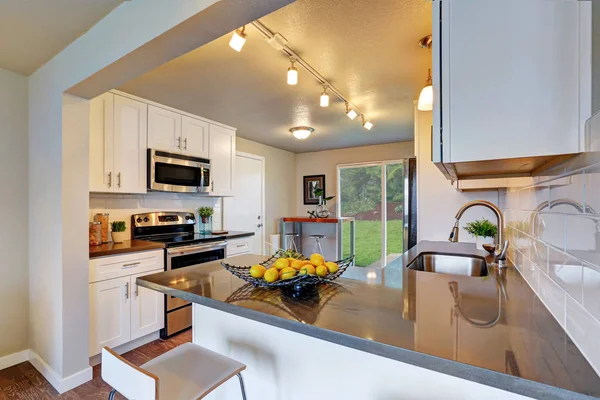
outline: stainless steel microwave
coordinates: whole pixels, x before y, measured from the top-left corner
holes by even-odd
[[[148,154],[147,185],[148,189],[153,191],[174,192],[199,193],[206,193],[210,192],[210,160],[201,158],[172,153],[154,149],[148,149]]]

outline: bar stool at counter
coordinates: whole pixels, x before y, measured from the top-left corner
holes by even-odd
[[[295,240],[297,237],[298,239],[300,235],[297,233],[287,233],[289,234],[285,234],[285,241],[284,246],[285,246],[284,250],[291,249],[297,252],[298,251],[298,247]]]
[[[326,238],[326,235],[318,234],[315,234],[308,236],[315,241],[314,253],[318,253],[319,254],[324,255],[320,240]]]
[[[246,400],[245,388],[241,373],[247,366],[234,360],[192,343],[185,343],[153,359],[139,367],[134,365],[117,354],[110,348],[104,347],[102,351],[102,379],[113,388],[108,399],[113,400],[117,391],[126,398],[140,400],[157,400],[202,399],[212,391],[234,376],[239,378],[241,389],[242,399]]]

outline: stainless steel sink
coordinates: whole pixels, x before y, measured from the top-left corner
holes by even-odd
[[[421,253],[418,257],[409,264],[407,268],[415,270],[435,273],[476,277],[483,277],[488,275],[488,270],[486,260],[482,257],[473,256],[453,255],[434,253]]]

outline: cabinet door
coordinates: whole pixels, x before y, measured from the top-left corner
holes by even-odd
[[[579,34],[586,17],[582,11],[586,2],[534,0],[453,0],[442,2],[442,50],[441,71],[444,147],[450,146],[450,156],[443,161],[458,162],[574,153],[580,151],[580,107],[589,108],[589,100],[580,99],[580,64],[589,51],[588,36]]]
[[[209,124],[204,121],[185,116],[182,116],[182,126],[183,154],[197,157],[208,158],[209,134]]]
[[[90,142],[89,146],[90,166],[90,191],[95,192],[112,192],[114,187],[113,164],[113,105],[114,95],[110,93],[106,93],[95,98],[90,101]]]
[[[220,196],[225,195],[232,195],[234,182],[233,174],[235,159],[235,131],[216,125],[210,124],[209,131],[209,157],[211,161],[211,186],[212,190],[211,194]]]
[[[148,107],[148,148],[163,150],[168,152],[177,153],[181,152],[183,147],[181,134],[182,130],[182,116],[177,113],[150,105]]]
[[[114,166],[113,183],[115,187],[115,192],[130,193],[146,193],[147,182],[146,184],[147,132],[147,105],[143,103],[120,96],[114,94]]]
[[[90,356],[99,354],[103,346],[115,347],[130,341],[130,276],[93,283],[89,285],[90,309],[90,337],[89,348]]]
[[[164,320],[165,294],[136,285],[136,278],[146,275],[163,271],[162,269],[131,276],[132,293],[131,304],[131,340],[134,340],[145,335],[152,333],[164,328]]]

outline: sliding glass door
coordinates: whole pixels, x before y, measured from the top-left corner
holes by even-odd
[[[354,217],[356,221],[356,231],[355,242],[356,256],[355,265],[360,266],[384,266],[403,253],[405,245],[405,191],[406,181],[405,166],[408,160],[398,160],[373,163],[338,165],[338,215],[345,217]],[[344,246],[346,252],[349,252],[349,243]]]

